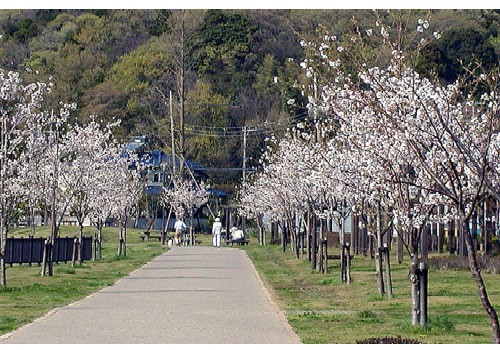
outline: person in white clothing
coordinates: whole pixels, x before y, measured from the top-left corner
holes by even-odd
[[[174,243],[178,246],[180,245],[181,241],[181,236],[184,230],[186,230],[187,226],[186,225],[182,220],[183,219],[178,218],[174,225],[175,232],[174,239]]]
[[[212,228],[213,242],[213,246],[216,247],[220,247],[221,236],[222,224],[220,220],[221,219],[217,217],[214,222]]]
[[[244,240],[244,234],[243,230],[239,229],[237,229],[232,232],[231,240],[232,239],[234,241],[240,241]]]

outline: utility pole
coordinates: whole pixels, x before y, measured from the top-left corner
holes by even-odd
[[[185,166],[184,161],[185,155],[184,122],[185,104],[184,106],[185,90],[185,27],[185,13],[183,8],[181,11],[181,29],[180,37],[181,35],[180,52],[180,85],[179,89],[180,107],[180,131],[179,135],[180,137],[179,141],[180,145],[179,150],[181,157],[180,162],[180,177],[183,178],[184,166]]]
[[[174,126],[173,113],[172,92],[170,89],[169,99],[170,103],[170,114],[171,134],[171,141],[172,161],[172,167],[173,171],[172,173],[172,177],[175,177],[176,171],[175,149]]]
[[[247,127],[245,126],[243,126],[243,161],[242,165],[243,171],[243,182],[247,181],[246,180],[246,154],[247,136]]]

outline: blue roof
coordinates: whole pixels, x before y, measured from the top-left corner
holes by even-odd
[[[128,157],[127,151],[131,151],[137,154],[139,158],[139,163],[153,167],[160,167],[161,164],[166,164],[170,166],[172,163],[172,156],[166,153],[161,150],[154,150],[148,151],[146,145],[147,141],[147,137],[143,136],[135,136],[130,138],[130,141],[125,145],[122,153],[122,157]],[[203,167],[201,164],[186,160],[185,163],[188,168],[195,171],[203,172]],[[175,157],[175,162],[177,167],[180,167],[180,159],[177,157]],[[136,165],[132,163],[131,167],[135,167]]]
[[[163,163],[172,164],[172,156],[167,154],[160,150],[151,150],[150,154],[146,154],[139,159],[141,163],[157,167]],[[191,169],[194,170],[198,170],[204,168],[200,164],[188,160],[184,163]],[[180,159],[176,156],[176,166],[180,166]]]

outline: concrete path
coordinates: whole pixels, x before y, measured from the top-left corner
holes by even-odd
[[[120,343],[137,344],[275,344],[300,343],[298,336],[293,332],[284,315],[271,300],[246,253],[241,250],[230,248],[196,247],[175,247],[119,281],[115,284],[68,306],[53,310],[43,317],[13,332],[0,337],[0,343],[31,344],[35,343],[98,344],[116,344]]]

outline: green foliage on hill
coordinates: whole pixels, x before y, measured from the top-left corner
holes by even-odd
[[[25,80],[51,80],[55,85],[48,101],[49,108],[57,108],[60,102],[77,102],[79,111],[72,117],[81,122],[87,121],[91,113],[106,121],[122,120],[119,137],[137,134],[148,135],[159,146],[170,152],[170,109],[169,92],[173,93],[172,109],[177,130],[179,123],[181,87],[183,87],[185,119],[187,124],[211,128],[253,126],[275,125],[281,131],[306,112],[307,97],[301,93],[312,83],[299,65],[304,58],[312,56],[298,43],[334,34],[339,44],[348,43],[355,24],[363,30],[374,27],[376,18],[389,18],[388,11],[348,10],[75,10],[28,9],[24,10],[0,10],[0,67],[24,72]],[[499,10],[404,10],[399,14],[408,18],[408,32],[415,31],[417,17],[432,14],[431,31],[443,32],[442,38],[428,45],[421,54],[416,66],[423,74],[435,74],[448,83],[464,71],[459,62],[469,63],[477,59],[487,69],[498,66],[499,42]],[[242,134],[222,138],[194,131],[186,126],[186,156],[211,167],[240,167],[242,163]],[[247,166],[255,166],[269,131],[251,134],[247,142]],[[377,40],[372,38],[363,54],[377,64],[384,64],[390,53],[380,51]],[[217,175],[217,181],[231,183],[240,179],[242,173],[224,172]]]
[[[484,69],[489,70],[498,65],[498,58],[493,45],[488,39],[488,32],[482,33],[471,27],[467,28],[454,29],[444,33],[440,40],[434,41],[424,49],[416,68],[425,74],[433,73],[448,83],[452,83],[461,75],[465,73],[465,69],[470,65],[481,64]]]

